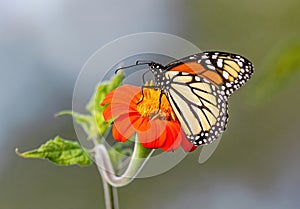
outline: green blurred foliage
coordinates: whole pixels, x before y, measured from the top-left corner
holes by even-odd
[[[265,104],[269,102],[279,93],[288,87],[299,77],[300,73],[300,40],[292,38],[283,43],[279,46],[272,50],[263,67],[263,71],[254,81],[252,85],[253,88],[248,92],[250,93],[249,97],[252,103],[259,105]]]

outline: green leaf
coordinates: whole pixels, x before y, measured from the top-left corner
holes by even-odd
[[[34,150],[21,153],[18,152],[18,149],[16,149],[16,153],[21,156],[25,158],[36,158],[47,159],[59,165],[72,165],[77,164],[81,166],[85,166],[89,165],[93,162],[92,161],[88,153],[82,148],[78,142],[63,139],[58,136],[53,139],[54,140],[49,140],[49,141],[42,145],[37,149]]]

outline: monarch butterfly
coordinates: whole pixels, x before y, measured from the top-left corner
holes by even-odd
[[[250,78],[253,72],[254,68],[253,64],[244,57],[236,54],[221,52],[201,52],[170,63],[164,66],[155,62],[141,62],[137,61],[136,65],[148,65],[150,70],[154,74],[155,88],[159,88],[161,92],[160,98],[164,94],[166,95],[172,108],[175,113],[188,140],[196,146],[209,144],[218,138],[218,137],[226,128],[228,117],[228,97],[236,90],[246,83]]]

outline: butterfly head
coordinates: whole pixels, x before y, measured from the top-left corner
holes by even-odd
[[[165,77],[163,74],[165,67],[162,65],[153,61],[145,60],[139,60],[133,65],[131,65],[123,67],[118,68],[115,72],[116,74],[119,70],[124,69],[130,68],[132,67],[144,65],[148,65],[149,69],[143,74],[143,81],[145,84],[145,74],[150,71],[151,72],[152,72],[155,78],[155,81],[158,87],[162,89],[162,90],[165,89]]]
[[[136,65],[147,65],[149,66],[149,70],[153,73],[154,76],[156,81],[160,79],[158,78],[162,76],[161,75],[165,68],[164,66],[160,64],[153,61],[144,61],[140,60],[136,62]]]
[[[149,68],[151,72],[155,75],[159,74],[163,72],[164,66],[158,63],[152,62],[150,63],[149,64]]]

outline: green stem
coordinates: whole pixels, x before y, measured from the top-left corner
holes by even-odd
[[[94,149],[95,155],[95,160],[97,164],[98,168],[99,171],[101,175],[106,181],[108,183],[114,187],[121,187],[126,185],[130,183],[139,173],[150,157],[151,155],[154,151],[153,149],[147,149],[142,146],[139,142],[138,138],[136,136],[134,150],[132,155],[128,166],[126,170],[121,176],[117,176],[114,171],[107,149],[101,144],[96,145]]]
[[[113,201],[114,209],[119,209],[118,193],[118,189],[116,187],[112,187],[111,185],[111,191],[113,199]]]
[[[119,209],[118,197],[117,188],[113,187],[109,184],[108,184],[104,178],[102,178],[103,182],[103,186],[105,202],[106,209]]]

